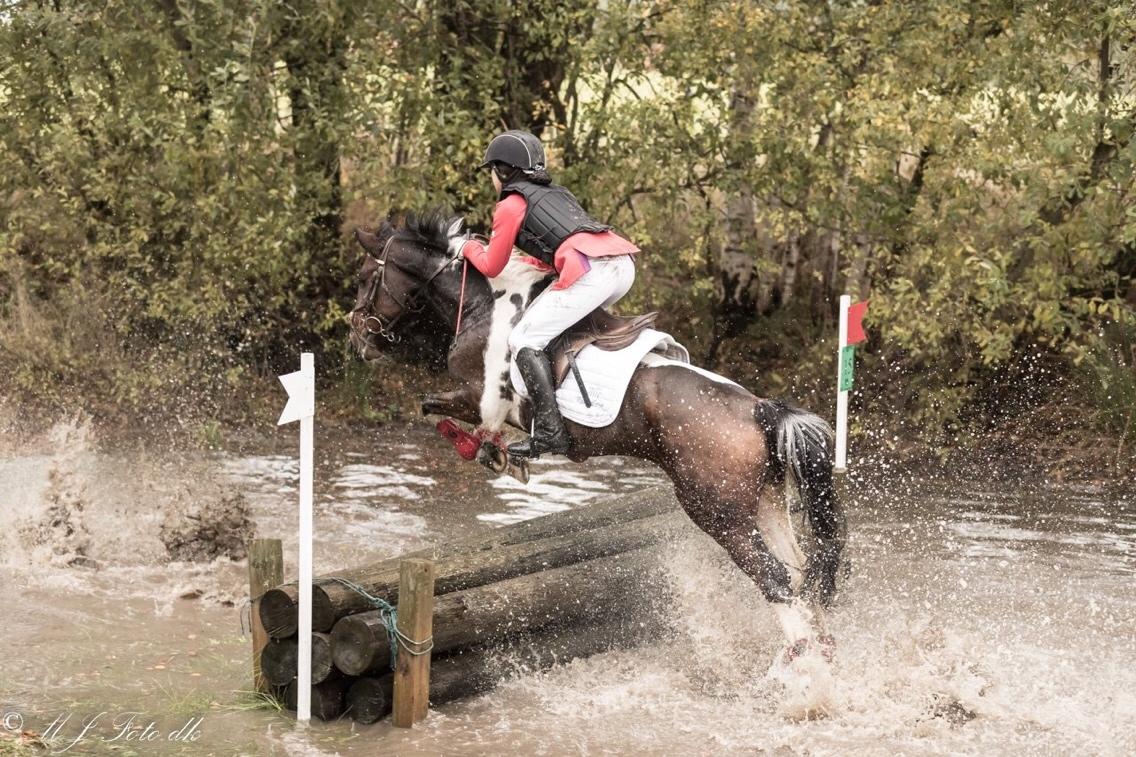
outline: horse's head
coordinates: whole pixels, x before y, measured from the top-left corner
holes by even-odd
[[[384,357],[388,348],[401,346],[410,347],[416,354],[428,346],[437,352],[440,323],[431,323],[431,316],[437,316],[436,300],[432,291],[437,281],[455,262],[445,249],[449,229],[461,220],[435,213],[420,219],[411,216],[399,227],[387,220],[377,233],[361,227],[355,231],[355,237],[366,253],[358,277],[358,287],[354,307],[348,317],[351,343],[363,359],[369,361]]]

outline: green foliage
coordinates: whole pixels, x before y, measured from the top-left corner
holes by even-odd
[[[104,3],[61,1],[14,5],[0,22],[0,275],[0,362],[14,393],[44,407],[101,401],[105,416],[203,404],[202,437],[252,380],[289,368],[299,345],[321,349],[322,375],[338,382],[344,407],[362,410],[375,386],[342,346],[357,257],[348,232],[390,210],[445,203],[485,225],[494,203],[488,180],[472,172],[491,133],[503,127],[532,128],[547,142],[555,177],[645,248],[640,280],[623,307],[663,307],[683,340],[709,352],[726,299],[719,258],[739,196],[752,197],[754,230],[745,241],[760,283],[747,330],[717,353],[721,365],[763,391],[808,394],[830,382],[835,298],[845,291],[872,298],[864,376],[881,380],[870,406],[900,408],[914,425],[932,431],[963,423],[968,407],[1001,370],[1041,348],[1073,370],[1116,363],[1099,335],[1132,317],[1136,268],[1135,144],[1136,6],[1129,0],[1022,3],[999,0],[844,3],[560,1],[373,3],[338,0],[114,0]]]
[[[1136,322],[1130,320],[1127,324],[1113,326],[1105,331],[1081,364],[1078,374],[1080,388],[1091,397],[1099,425],[1110,430],[1118,436],[1122,444],[1136,441]]]

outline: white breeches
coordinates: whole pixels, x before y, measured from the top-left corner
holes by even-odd
[[[589,259],[590,269],[565,289],[548,288],[537,297],[525,311],[521,319],[510,332],[508,343],[513,356],[522,348],[543,349],[556,337],[597,308],[610,306],[624,296],[633,284],[636,266],[630,254]]]

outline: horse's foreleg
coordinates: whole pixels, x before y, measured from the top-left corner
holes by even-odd
[[[476,426],[482,425],[481,402],[481,393],[476,387],[467,386],[460,389],[444,393],[427,395],[422,401],[421,408],[423,415],[446,415]],[[527,483],[529,476],[528,461],[513,462],[509,460],[502,449],[503,445],[499,439],[487,438],[479,434],[482,444],[478,452],[477,460],[483,465],[496,473],[507,473],[523,483]],[[498,428],[483,429],[497,435],[500,431],[498,423]]]
[[[425,395],[421,404],[422,415],[446,415],[477,426],[481,422],[480,409],[480,393],[468,385],[460,389],[442,393]]]

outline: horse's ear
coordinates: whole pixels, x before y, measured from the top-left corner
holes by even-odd
[[[367,253],[374,255],[380,255],[382,251],[378,236],[365,227],[357,227],[354,233],[357,241]]]

